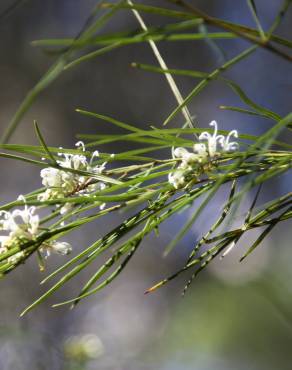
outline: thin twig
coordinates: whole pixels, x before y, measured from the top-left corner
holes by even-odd
[[[173,77],[170,73],[164,73],[167,80],[174,95],[176,99],[178,104],[180,105],[182,104],[184,100],[181,94]],[[160,66],[163,70],[167,70],[168,68],[156,45],[154,41],[150,39],[148,42]],[[138,11],[134,9],[131,10],[139,23],[142,29],[147,32],[149,30],[148,29],[144,21]],[[187,107],[185,105],[182,110],[182,112],[190,128],[193,128],[193,121],[190,113]],[[130,6],[134,5],[131,0],[127,1]]]
[[[203,19],[205,23],[211,25],[219,27],[219,28],[227,30],[255,44],[276,54],[286,60],[292,62],[292,56],[277,48],[270,43],[268,39],[262,40],[254,36],[245,33],[238,30],[231,25],[207,14],[194,6],[189,4],[183,0],[167,0],[167,1],[175,4],[183,8],[188,11],[194,15]]]

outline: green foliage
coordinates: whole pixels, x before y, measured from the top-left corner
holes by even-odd
[[[291,62],[292,58],[283,48],[291,49],[292,42],[275,34],[276,29],[289,7],[290,1],[284,1],[269,31],[263,31],[254,0],[247,2],[257,27],[253,29],[209,16],[183,0],[167,1],[176,4],[176,10],[173,6],[157,7],[123,1],[98,3],[79,35],[71,39],[51,39],[34,41],[33,45],[57,55],[57,60],[25,98],[3,135],[0,156],[9,159],[24,161],[42,168],[50,168],[88,178],[85,188],[102,181],[106,187],[84,194],[78,189],[65,196],[54,199],[40,199],[43,188],[26,195],[24,199],[2,205],[0,209],[7,212],[21,206],[34,206],[48,210],[48,214],[41,219],[42,230],[36,237],[14,246],[0,255],[0,272],[3,276],[12,271],[32,255],[38,255],[41,247],[45,242],[61,237],[99,218],[121,210],[129,211],[134,214],[121,222],[117,227],[72,258],[44,279],[43,283],[59,276],[59,280],[46,292],[22,313],[24,314],[43,301],[91,264],[104,252],[115,248],[108,260],[98,268],[81,289],[79,295],[68,301],[55,305],[71,304],[76,305],[80,300],[93,294],[105,287],[121,273],[148,235],[159,230],[159,226],[173,215],[190,208],[197,199],[200,204],[166,249],[165,255],[170,252],[190,229],[218,191],[226,184],[230,186],[230,194],[218,215],[218,219],[200,239],[196,241],[186,262],[176,273],[153,286],[146,293],[154,291],[190,268],[193,273],[185,288],[184,292],[195,277],[218,255],[225,256],[247,231],[259,228],[264,230],[242,256],[242,261],[259,245],[278,223],[292,218],[292,193],[287,193],[256,210],[256,201],[261,188],[269,180],[290,170],[292,161],[291,145],[277,139],[281,132],[290,133],[292,126],[292,112],[283,117],[251,100],[237,83],[222,75],[235,65],[248,58],[261,47],[280,57]],[[98,148],[103,144],[124,141],[138,144],[140,148],[113,155],[101,153],[94,163],[100,166],[104,161],[113,163],[110,170],[106,168],[100,173],[60,166],[57,153],[80,154],[80,149],[62,149],[48,147],[36,121],[35,129],[40,145],[36,146],[7,143],[26,113],[38,96],[68,69],[120,47],[145,42],[150,44],[158,62],[157,66],[133,62],[132,67],[151,73],[159,73],[165,76],[178,104],[159,127],[150,127],[143,130],[131,124],[122,122],[114,118],[77,108],[78,113],[92,118],[93,122],[104,121],[123,130],[123,134],[89,135],[81,134],[77,137],[86,141],[86,150],[82,155],[91,155],[90,148]],[[183,186],[175,188],[166,177],[177,169],[178,158],[161,159],[160,153],[166,149],[171,153],[175,147],[191,148],[201,133],[213,130],[199,128],[194,123],[186,105],[217,79],[229,87],[241,100],[243,107],[223,106],[219,108],[242,114],[264,118],[274,125],[260,137],[246,134],[239,135],[242,150],[223,153],[186,171],[186,180]],[[252,45],[208,73],[195,70],[169,69],[155,44],[161,41],[172,42],[222,39],[231,40],[243,38],[249,41]],[[99,34],[104,25],[121,12],[125,15],[133,11],[143,30],[123,31],[117,33]],[[255,188],[259,189],[241,227],[232,230],[230,221],[239,208],[244,196]],[[174,78],[177,74],[199,80],[184,99],[176,86]],[[150,13],[161,17],[174,18],[177,22],[157,27],[147,27],[141,18],[143,13]],[[181,112],[185,122],[182,128],[165,128]],[[62,214],[61,208],[69,203],[73,207],[69,213]],[[216,32],[208,32],[208,25],[216,26]],[[238,190],[238,179],[244,179],[244,185]],[[10,259],[21,252],[23,257],[19,260]],[[219,134],[228,135],[227,131],[219,130]],[[105,202],[106,208],[100,207]]]

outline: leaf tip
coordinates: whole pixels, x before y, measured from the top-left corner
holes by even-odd
[[[148,294],[153,292],[162,286],[166,281],[167,280],[162,280],[162,281],[147,289],[144,293],[144,294]]]
[[[30,309],[30,307],[28,307],[22,311],[19,316],[21,319]]]

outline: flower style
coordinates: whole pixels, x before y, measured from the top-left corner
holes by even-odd
[[[222,140],[220,137],[220,143],[222,147],[223,151],[228,152],[236,150],[239,148],[239,144],[236,142],[230,142],[230,138],[233,136],[236,138],[238,138],[238,134],[237,130],[232,130],[227,136],[225,139],[223,136]]]
[[[207,140],[207,149],[210,157],[213,158],[217,153],[218,152],[217,147],[217,143],[220,143],[220,145],[223,139],[224,141],[224,136],[222,135],[217,135],[218,129],[217,122],[213,120],[209,125],[212,126],[214,126],[214,131],[213,135],[207,132],[202,132],[200,136],[199,135],[199,140]]]
[[[80,195],[104,189],[107,186],[102,182],[98,181],[94,182],[91,176],[82,175],[56,168],[48,167],[41,170],[40,175],[42,179],[42,184],[45,186],[46,190],[38,196],[38,199],[42,201],[58,199],[67,197],[76,193]],[[65,169],[71,169],[100,175],[105,168],[106,162],[101,165],[93,165],[94,158],[99,157],[99,151],[94,151],[89,162],[88,161],[86,156],[78,154],[76,155],[65,153],[58,153],[58,155],[61,159],[57,161],[59,166]],[[71,203],[66,203],[60,210],[61,215],[68,212],[74,207]],[[75,144],[75,146],[85,152],[85,146],[83,142],[80,141]]]

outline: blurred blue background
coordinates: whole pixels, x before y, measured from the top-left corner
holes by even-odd
[[[143,291],[181,266],[191,246],[208,227],[227,194],[223,191],[212,203],[191,232],[166,259],[162,257],[164,248],[189,215],[178,215],[161,228],[160,238],[148,237],[128,267],[113,284],[98,294],[86,300],[74,310],[49,308],[51,304],[74,296],[90,271],[84,272],[62,290],[22,319],[18,318],[20,311],[44,291],[45,287],[38,284],[44,274],[39,272],[35,258],[1,281],[0,310],[0,370],[55,370],[90,369],[121,370],[228,370],[291,369],[292,323],[291,254],[291,235],[288,224],[279,225],[273,234],[255,251],[254,255],[239,264],[239,257],[257,234],[249,233],[241,242],[236,250],[222,261],[215,261],[193,284],[183,299],[180,294],[189,274],[182,276],[154,294],[144,296]],[[147,43],[118,49],[67,71],[44,92],[25,116],[21,125],[12,138],[13,143],[36,143],[32,122],[36,118],[49,145],[73,148],[77,133],[108,133],[109,126],[75,113],[75,108],[82,108],[108,115],[141,127],[159,126],[175,106],[175,101],[163,76],[136,70],[129,66],[133,62],[157,64]],[[30,45],[31,41],[44,38],[73,37],[78,33],[96,2],[92,0],[27,0],[7,17],[0,20],[0,81],[0,131],[4,130],[25,95],[54,61],[54,57]],[[287,114],[291,108],[291,67],[287,62],[264,50],[259,50],[254,54],[231,69],[226,75],[236,81],[253,100],[282,115]],[[239,99],[221,82],[213,82],[188,106],[202,127],[215,118],[223,130],[237,128],[240,132],[258,134],[268,129],[272,122],[220,110],[219,105],[243,106]],[[222,64],[222,55],[204,41],[175,43],[161,42],[159,48],[170,68],[194,69],[208,72]],[[0,194],[1,204],[40,186],[39,169],[25,164],[1,159],[0,163],[1,173]],[[231,1],[200,0],[191,2],[212,15],[253,27],[254,23],[245,0]],[[117,214],[72,234],[71,241],[76,252],[87,246],[106,231],[119,223],[122,215]],[[286,175],[269,183],[261,194],[260,203],[291,189],[291,176]],[[139,28],[131,12],[124,11],[115,16],[103,31],[109,32]],[[256,1],[264,29],[268,29],[281,4],[280,0]],[[244,40],[221,40],[216,43],[225,50],[227,60],[248,46]],[[89,334],[94,355],[87,361],[79,358],[73,350],[84,342]],[[276,33],[291,39],[292,14],[290,10]],[[196,81],[180,77],[175,77],[184,96],[195,86]],[[145,15],[146,23],[157,25],[175,20]],[[67,258],[58,256],[48,260],[48,273]],[[109,144],[101,149],[106,152],[119,152],[126,149],[129,144],[123,143],[113,148]],[[13,1],[1,0],[0,12],[7,8]],[[171,125],[181,126],[183,120],[179,116]],[[153,5],[165,5],[164,1],[144,1]]]

